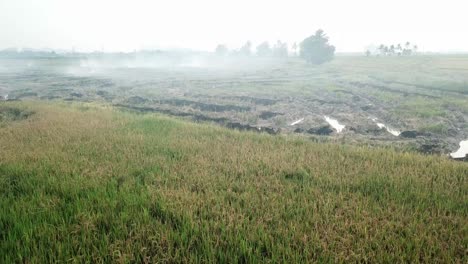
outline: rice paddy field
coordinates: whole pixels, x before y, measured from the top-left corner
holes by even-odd
[[[417,152],[397,150],[390,145],[378,146],[349,144],[340,138],[332,140],[311,140],[300,135],[242,132],[207,123],[197,123],[156,113],[141,113],[114,106],[112,102],[76,102],[29,100],[0,102],[0,263],[225,263],[305,263],[309,262],[342,263],[356,262],[379,263],[468,263],[468,163],[454,161],[439,155],[425,155]]]
[[[155,112],[197,121],[214,122],[226,127],[277,134],[296,134],[306,137],[326,137],[334,140],[339,139],[349,144],[381,146],[387,146],[429,154],[446,156],[458,150],[460,141],[468,140],[468,55],[427,55],[390,57],[338,56],[331,62],[320,66],[311,65],[296,57],[281,59],[250,57],[219,57],[208,54],[188,55],[156,53],[130,53],[126,54],[87,54],[62,56],[11,58],[0,56],[0,97],[10,100],[70,101],[84,103],[99,103],[146,112]],[[328,124],[327,117],[345,127],[339,132]]]

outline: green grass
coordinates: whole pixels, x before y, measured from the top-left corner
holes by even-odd
[[[411,116],[416,115],[417,117],[424,118],[435,117],[437,116],[442,117],[446,114],[440,101],[431,100],[420,98],[403,103],[399,108],[394,111],[399,113],[403,116]]]
[[[466,163],[454,162],[444,157],[428,156],[385,149],[313,142],[291,136],[272,136],[232,131],[209,125],[199,125],[157,115],[123,112],[103,106],[30,103],[5,103],[9,108],[35,112],[25,119],[9,120],[0,130],[0,263],[93,262],[227,262],[231,263],[280,262],[433,262],[467,262],[468,226],[468,167]]]
[[[428,132],[443,135],[449,135],[450,133],[449,129],[444,125],[439,123],[440,124],[431,124],[426,126],[422,128],[421,129],[422,132]]]

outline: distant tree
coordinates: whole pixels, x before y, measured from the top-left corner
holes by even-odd
[[[251,54],[251,47],[252,45],[250,41],[248,41],[240,48],[239,53],[246,56],[250,56]]]
[[[300,56],[308,62],[316,64],[320,64],[324,63],[333,59],[335,50],[335,47],[328,43],[329,40],[322,29],[318,29],[315,34],[303,40],[300,46]]]
[[[294,42],[291,48],[292,48],[293,52],[293,55],[296,56],[297,55],[297,51],[298,47],[296,42]]]
[[[402,44],[392,45],[389,47],[382,44],[378,47],[378,49],[382,55],[391,56],[395,54],[399,55],[409,56],[416,52],[417,51],[417,47],[415,44],[412,49],[411,47],[411,43],[408,41],[404,44],[404,48]]]
[[[390,50],[388,46],[384,46],[383,51],[384,51],[384,55],[389,55],[389,50]]]
[[[365,57],[370,57],[371,55],[371,51],[370,50],[366,50],[365,55],[367,56]]]
[[[397,43],[396,52],[398,56],[402,55],[402,53],[403,49],[401,44],[399,43],[398,45]]]
[[[405,44],[405,48],[407,49],[411,49],[411,45],[409,41],[408,40]]]
[[[226,45],[220,44],[216,47],[217,48],[215,50],[216,54],[220,56],[224,56],[228,53],[228,49]]]
[[[385,46],[386,45],[382,44],[378,47],[378,51],[379,50],[381,55],[386,55],[385,52]]]
[[[287,43],[283,42],[282,43],[279,39],[273,48],[273,55],[276,57],[287,57],[288,55],[288,50]]]
[[[391,45],[388,51],[389,55],[394,55],[395,53],[395,46],[393,45]]]
[[[268,42],[266,41],[256,47],[256,54],[261,57],[265,57],[270,56],[272,55],[272,51]]]

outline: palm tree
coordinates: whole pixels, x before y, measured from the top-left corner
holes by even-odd
[[[389,55],[393,55],[395,52],[395,46],[392,44],[390,47],[389,53],[391,54]]]
[[[382,55],[384,55],[384,51],[385,47],[382,43],[378,48],[378,49]]]
[[[386,46],[384,46],[384,54],[387,55],[389,54],[389,48]]]
[[[292,49],[294,53],[293,55],[296,56],[297,55],[297,51],[296,53],[298,47],[296,42],[294,42],[292,46]]]
[[[400,56],[402,53],[402,46],[400,43],[398,44],[396,50],[397,48],[397,54]]]

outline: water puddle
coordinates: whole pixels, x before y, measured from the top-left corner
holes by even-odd
[[[468,156],[468,140],[464,140],[459,143],[460,147],[456,152],[450,154],[451,157],[454,158],[464,158],[467,154]]]
[[[399,136],[401,133],[400,131],[392,129],[386,126],[385,124],[377,122],[377,118],[372,118],[372,121],[381,129],[385,128],[389,133],[395,136]]]
[[[304,118],[302,118],[300,119],[295,121],[290,124],[290,126],[293,126],[303,122],[304,120]]]
[[[341,124],[335,119],[331,118],[327,116],[324,116],[324,117],[326,121],[327,122],[338,132],[336,133],[341,133],[342,131],[345,127],[346,126]]]

